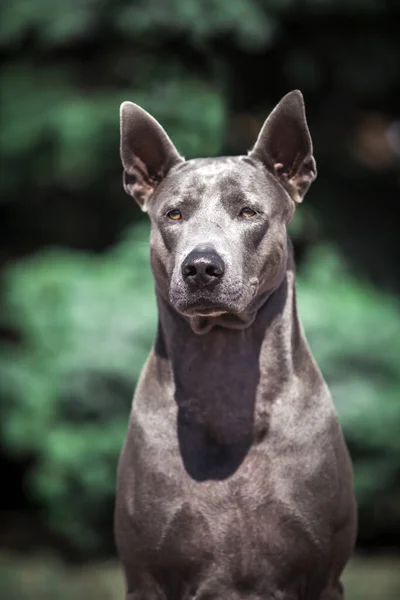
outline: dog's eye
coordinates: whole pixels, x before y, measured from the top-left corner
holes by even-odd
[[[252,217],[256,215],[256,212],[250,208],[249,207],[245,207],[240,211],[240,215],[241,217],[245,217],[247,218]]]
[[[178,220],[182,219],[182,215],[180,211],[181,210],[175,209],[173,210],[172,210],[167,213],[167,217],[171,219],[172,220]]]

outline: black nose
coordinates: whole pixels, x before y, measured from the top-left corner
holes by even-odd
[[[221,280],[225,270],[225,266],[222,259],[213,249],[205,248],[196,248],[186,257],[182,264],[182,272],[183,278],[192,288],[199,288],[212,285]]]

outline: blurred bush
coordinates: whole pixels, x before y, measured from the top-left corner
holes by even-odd
[[[356,491],[360,515],[360,536],[362,541],[391,537],[396,538],[400,533],[400,439],[398,434],[400,419],[400,311],[397,299],[388,293],[382,293],[373,288],[360,277],[350,273],[343,258],[334,248],[321,246],[312,250],[301,271],[298,284],[299,308],[308,339],[316,359],[329,385],[354,462]]]
[[[135,226],[127,238],[107,254],[100,256],[49,250],[7,270],[5,310],[22,335],[21,345],[4,347],[0,357],[0,393],[7,401],[1,404],[1,433],[9,453],[36,457],[29,484],[33,493],[45,507],[52,526],[75,544],[87,550],[99,547],[104,542],[99,524],[111,508],[114,492],[116,462],[123,443],[133,389],[154,336],[156,316],[152,279],[148,262],[147,226]],[[398,434],[400,415],[400,316],[398,307],[390,296],[379,293],[347,272],[336,250],[318,247],[307,257],[299,279],[300,311],[313,351],[330,385],[355,462],[357,494],[362,514],[371,518],[364,535],[376,535],[400,519],[400,509],[395,500],[400,490],[394,485],[400,465],[400,444]]]
[[[22,334],[22,344],[15,347],[3,347],[0,357],[0,395],[5,398],[0,407],[2,439],[9,451],[15,454],[35,457],[35,466],[31,474],[30,485],[36,497],[43,501],[52,525],[74,542],[88,548],[96,547],[102,540],[94,525],[101,522],[114,494],[115,464],[123,440],[133,389],[151,343],[156,315],[147,255],[147,229],[137,225],[131,236],[104,257],[52,250],[31,258],[9,270],[6,276],[6,299],[4,310],[9,322]]]

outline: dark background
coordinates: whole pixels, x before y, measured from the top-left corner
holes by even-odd
[[[129,98],[157,117],[185,157],[243,153],[252,146],[265,117],[284,94],[298,87],[304,94],[319,175],[290,227],[297,259],[300,312],[311,347],[331,388],[354,463],[360,515],[358,555],[350,573],[351,599],[394,597],[382,587],[395,570],[400,537],[400,237],[398,233],[400,185],[400,3],[396,0],[151,0],[140,2],[124,0],[2,0],[0,7],[1,94],[0,269],[0,456],[2,489],[0,577],[8,581],[8,594],[24,600],[40,597],[65,598],[51,577],[68,580],[72,563],[90,569],[95,561],[107,561],[113,556],[112,519],[116,460],[122,445],[134,386],[152,341],[156,319],[152,280],[148,264],[147,220],[122,189],[119,153],[119,103]],[[116,598],[104,582],[97,598]],[[32,583],[32,572],[41,573],[41,593]],[[359,590],[367,572],[373,578],[364,591]],[[75,583],[73,597],[90,593]],[[10,579],[10,571],[22,575]]]

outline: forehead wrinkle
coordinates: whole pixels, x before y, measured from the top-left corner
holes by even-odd
[[[208,174],[206,178],[195,172],[187,180],[182,188],[181,195],[187,200],[193,203],[204,201],[205,199],[207,206],[215,199],[219,197],[218,190],[219,174]]]
[[[187,198],[199,211],[205,215],[211,211],[216,209],[220,206],[228,212],[230,206],[246,203],[246,188],[242,185],[239,177],[235,177],[231,174],[227,174],[221,177],[221,173],[217,172],[211,173],[207,172],[207,177],[201,176],[197,173],[188,180],[185,188],[187,191]]]
[[[199,176],[199,174],[195,172],[189,177],[184,188],[185,192],[190,192],[190,195],[199,196],[203,195],[205,191],[206,187],[206,183],[203,177]]]
[[[226,207],[233,203],[237,204],[241,204],[245,203],[246,199],[246,195],[240,182],[240,180],[228,175],[222,179],[219,183],[219,194],[221,203]]]

